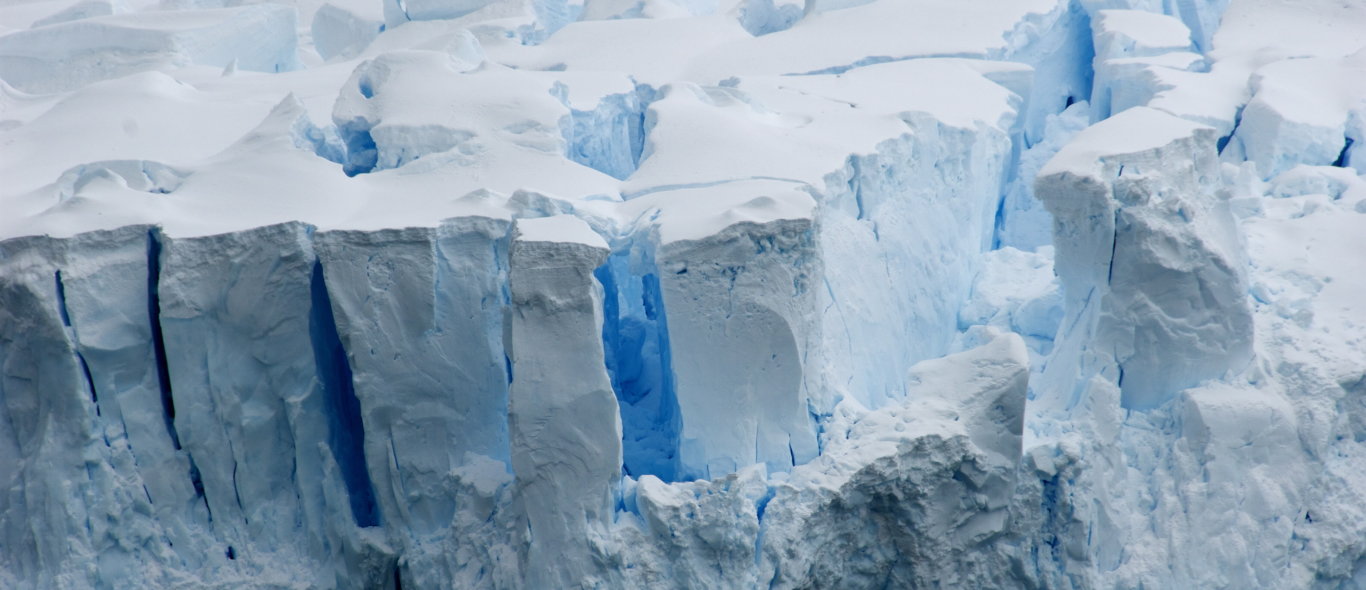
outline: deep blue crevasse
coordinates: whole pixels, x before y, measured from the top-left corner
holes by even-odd
[[[352,373],[336,325],[320,262],[315,261],[311,281],[311,308],[309,329],[318,375],[322,385],[325,411],[329,426],[329,446],[340,469],[349,497],[353,516],[358,527],[379,526],[379,512],[364,452],[364,432],[359,401],[355,394]]]
[[[603,338],[606,364],[619,404],[622,418],[624,471],[632,477],[652,475],[668,483],[678,479],[678,454],[681,424],[672,375],[668,333],[659,281],[655,273],[639,275],[631,273],[630,250],[613,253],[606,264],[595,271],[595,275],[605,288]]]

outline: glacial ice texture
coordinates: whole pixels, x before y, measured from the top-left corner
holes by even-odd
[[[275,0],[39,0],[0,6],[0,588],[1366,588],[1366,51],[1366,4],[1323,0],[984,0]]]

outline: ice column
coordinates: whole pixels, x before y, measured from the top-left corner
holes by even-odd
[[[622,460],[622,431],[617,402],[605,365],[601,335],[603,295],[593,273],[609,256],[607,244],[582,221],[568,215],[518,221],[511,249],[511,297],[510,343],[513,379],[509,395],[509,428],[512,462],[530,533],[528,588],[578,587],[594,563],[585,539],[591,536],[590,530],[605,526],[611,513],[610,489],[620,479]]]
[[[663,244],[658,251],[660,280],[668,316],[676,394],[681,417],[680,476],[685,479],[718,477],[755,463],[765,463],[770,471],[783,471],[814,458],[818,452],[815,426],[808,412],[812,406],[807,361],[820,336],[814,282],[820,275],[812,220],[803,218],[758,224],[750,222],[733,225],[710,237]]]

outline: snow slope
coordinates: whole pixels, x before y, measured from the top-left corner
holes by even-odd
[[[1366,588],[1366,279],[1366,5],[1325,0],[978,0],[279,0],[37,0],[0,6],[0,587],[580,588],[877,588]]]

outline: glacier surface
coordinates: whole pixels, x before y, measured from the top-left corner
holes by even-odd
[[[282,0],[33,0],[0,8],[0,588],[1366,588],[1366,193],[1366,3],[1323,0]]]

